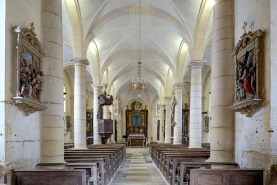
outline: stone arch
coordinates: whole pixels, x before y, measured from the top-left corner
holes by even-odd
[[[163,10],[152,6],[140,5],[142,6],[136,5],[132,5],[113,10],[104,15],[95,22],[93,26],[89,30],[85,40],[85,49],[86,51],[90,43],[94,38],[99,29],[109,22],[121,16],[132,15],[138,14],[140,12],[134,11],[139,8],[141,9],[141,14],[149,15],[158,17],[167,21],[173,25],[179,32],[182,38],[184,38],[188,44],[189,45],[191,45],[191,40],[188,33],[187,29],[182,25],[179,20],[177,20],[174,16]]]
[[[116,80],[120,78],[119,77],[127,73],[129,73],[137,70],[135,69],[131,69],[127,70],[124,70],[115,75],[110,84],[111,85],[113,85]],[[154,72],[148,69],[142,68],[142,70],[155,76],[161,83],[163,87],[165,87],[165,83],[163,79],[162,80],[161,76]]]
[[[115,53],[107,59],[103,66],[101,70],[101,76],[103,76],[104,72],[110,65],[115,59],[124,54],[131,52],[137,51],[139,49],[136,47],[130,47],[132,48],[128,48],[120,50]],[[150,48],[141,48],[141,52],[145,52],[153,54],[157,56],[163,60],[169,67],[173,73],[174,78],[175,76],[175,69],[174,67],[168,58],[158,51],[154,49]]]

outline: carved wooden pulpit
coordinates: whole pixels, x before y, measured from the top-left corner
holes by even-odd
[[[103,111],[102,107],[105,106],[109,106],[113,104],[113,98],[111,95],[107,95],[105,90],[103,95],[99,95],[98,100],[99,105],[97,117],[98,121],[98,133],[101,137],[102,139],[102,143],[104,143],[105,144],[107,140],[113,133],[113,120],[109,118],[110,119],[103,119]],[[109,115],[108,112],[107,114]]]

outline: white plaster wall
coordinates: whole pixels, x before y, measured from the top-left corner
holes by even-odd
[[[1,150],[5,150],[6,157],[3,163],[10,163],[7,167],[7,184],[11,184],[11,169],[15,169],[24,168],[24,169],[33,168],[40,162],[40,142],[41,130],[40,126],[41,122],[41,117],[39,111],[28,116],[24,116],[22,111],[21,111],[15,106],[7,103],[11,102],[10,98],[15,96],[16,80],[16,67],[14,62],[14,57],[12,54],[12,27],[17,26],[30,28],[30,23],[34,21],[35,28],[35,32],[40,40],[41,26],[41,0],[30,0],[26,1],[10,0],[4,0],[6,3],[5,41],[5,65],[1,67],[3,68],[4,66],[5,72],[0,73],[6,76],[0,80],[5,79],[4,84],[5,93],[0,93],[1,94],[5,94],[4,100],[6,101],[4,113],[0,112],[5,115],[4,121],[0,119],[2,127],[5,122],[5,130],[6,134],[5,136],[6,144],[5,148],[1,148]],[[3,82],[1,82],[0,87],[3,91]],[[1,47],[0,49],[1,53],[3,50]],[[1,97],[1,101],[3,101],[3,97]]]
[[[92,110],[93,108],[93,93],[92,93],[87,97],[86,104],[86,109]]]
[[[261,69],[260,74],[262,78],[263,82],[262,98],[264,99],[263,107],[253,117],[249,118],[239,113],[236,113],[235,130],[235,161],[239,164],[241,168],[265,168],[265,184],[269,184],[269,169],[271,164],[276,162],[277,156],[276,151],[272,150],[276,144],[276,140],[271,144],[271,137],[276,136],[277,133],[269,133],[268,131],[271,127],[271,123],[272,103],[277,101],[277,99],[272,99],[272,93],[275,94],[271,89],[272,83],[276,83],[276,78],[271,77],[271,65],[273,61],[271,61],[271,38],[272,34],[277,34],[272,32],[270,25],[271,18],[270,11],[271,7],[270,6],[270,0],[261,0],[257,1],[247,0],[236,0],[235,3],[236,26],[235,35],[236,44],[243,33],[242,26],[244,21],[248,22],[247,31],[253,32],[259,29],[265,32],[264,39],[264,69]],[[250,26],[252,22],[255,23],[251,26]]]

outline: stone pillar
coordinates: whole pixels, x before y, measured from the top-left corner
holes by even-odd
[[[181,145],[182,143],[182,89],[184,85],[183,83],[176,83],[174,84],[175,92],[176,105],[175,108],[175,120],[176,124],[174,128],[174,140],[173,144],[176,145]]]
[[[75,138],[74,144],[74,148],[77,149],[85,149],[87,148],[86,129],[86,82],[85,75],[86,65],[90,65],[87,59],[86,58],[76,57],[78,58],[74,58],[71,60],[74,64],[75,68],[74,90],[74,140]]]
[[[206,143],[206,139],[207,133],[205,133],[204,129],[205,131],[205,122],[204,120],[206,115],[207,117],[207,114],[202,114],[201,119],[201,126],[202,124],[201,133],[202,131],[201,143]],[[205,112],[205,97],[202,97],[202,112]],[[204,94],[203,92],[202,90],[202,94]]]
[[[111,105],[110,107],[111,117],[112,121],[113,119],[113,133],[111,137],[111,143],[116,143],[115,138],[115,127],[114,112],[114,105]]]
[[[213,11],[213,49],[211,73],[211,94],[212,98],[211,105],[211,116],[212,118],[210,128],[211,153],[208,162],[233,162],[234,160],[233,152],[234,148],[234,113],[227,107],[233,104],[234,92],[234,80],[233,76],[234,72],[234,65],[233,58],[230,54],[232,53],[234,46],[234,0],[216,0]]]
[[[127,142],[126,138],[123,138],[124,135],[126,135],[126,112],[127,108],[122,108],[123,113],[122,114],[122,141],[120,142],[125,143]]]
[[[70,99],[70,143],[74,143],[74,96],[71,96]]]
[[[63,119],[64,115],[63,88],[63,45],[62,22],[62,1],[52,0],[42,0],[42,12],[41,16],[42,38],[42,46],[46,52],[43,58],[43,68],[44,76],[43,89],[41,99],[42,102],[48,102],[47,107],[49,107],[42,112],[42,121],[41,126],[42,130],[41,147],[41,163],[64,163],[64,123]]]
[[[159,143],[164,143],[164,128],[165,130],[164,125],[164,111],[165,105],[160,105],[160,131],[159,136],[160,134]]]
[[[205,62],[206,61],[192,61],[190,62],[191,74],[191,87],[190,114],[190,125],[189,130],[190,128],[189,134],[190,132],[189,143],[189,148],[202,148],[201,146],[202,126],[202,68]]]
[[[152,123],[153,125],[152,120],[152,109],[148,109],[148,136],[144,136],[148,138],[147,141],[149,144],[151,142],[152,132]]]
[[[171,113],[172,113],[171,109],[172,97],[167,97],[169,96],[165,97],[166,110],[166,114],[165,129],[165,143],[171,143]]]
[[[93,105],[94,103],[93,112],[93,144],[100,145],[102,144],[102,140],[100,135],[98,133],[98,122],[97,115],[99,106],[98,101],[98,97],[100,93],[101,88],[102,90],[102,85],[92,85],[92,86],[94,90],[94,100]]]

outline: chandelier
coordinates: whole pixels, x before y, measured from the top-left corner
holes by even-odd
[[[136,79],[132,78],[132,85],[133,89],[138,90],[142,89],[146,89],[147,85],[146,84],[146,80],[144,78],[141,69],[142,71],[142,62],[140,61],[138,62],[137,73],[135,78]]]
[[[140,16],[141,12],[141,6],[139,6],[140,7],[139,14],[139,27],[138,25],[139,29],[139,48],[138,46],[139,57],[137,69],[137,73],[135,78],[136,79],[132,78],[132,88],[136,90],[146,89],[147,87],[146,85],[146,81],[143,74],[142,73],[142,63],[140,59],[141,53],[141,28],[140,30],[141,24],[141,20]],[[141,1],[140,0],[140,5],[141,5]]]

